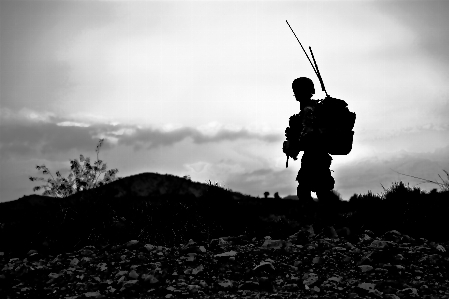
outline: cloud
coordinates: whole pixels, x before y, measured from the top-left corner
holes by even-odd
[[[449,91],[444,95],[442,95],[442,100],[438,103],[437,103],[431,108],[430,113],[428,118],[447,126],[449,125],[448,114],[449,116]]]
[[[449,20],[447,16],[447,11],[449,11],[449,2],[444,0],[435,0],[433,1],[380,1],[375,4],[384,14],[392,17],[397,21],[405,25],[413,31],[415,35],[415,45],[425,51],[429,58],[433,59],[436,66],[449,75],[447,68],[449,64],[449,56],[446,54],[449,53],[449,35],[446,33],[449,26]]]
[[[384,194],[384,186],[388,191],[394,182],[402,181],[412,187],[416,186],[426,191],[436,188],[440,188],[437,184],[427,183],[422,180],[406,176],[408,175],[443,183],[439,175],[449,183],[449,179],[443,170],[449,171],[449,145],[428,153],[416,153],[403,150],[390,153],[384,153],[357,161],[345,164],[331,165],[332,175],[336,182],[334,189],[339,192],[343,200],[348,200],[354,194],[367,194],[369,189],[375,194]],[[254,196],[263,196],[263,192],[268,191],[272,196],[276,191],[283,197],[290,195],[296,195],[297,184],[296,179],[297,171],[290,167],[286,169],[261,168],[249,171],[242,171],[217,179],[225,186],[233,190],[245,190],[246,194],[250,194]]]
[[[102,27],[112,21],[115,16],[111,6],[93,2],[78,1],[0,1],[0,78],[1,102],[2,106],[17,110],[26,107],[36,110],[49,103],[60,101],[74,86],[69,81],[71,69],[70,64],[57,58],[57,53],[81,32],[87,29]]]
[[[335,173],[336,187],[346,200],[355,193],[362,194],[366,194],[368,190],[367,186],[375,194],[384,192],[382,185],[388,190],[392,183],[401,181],[410,183],[411,187],[416,186],[428,191],[438,187],[436,184],[426,183],[418,179],[405,176],[408,175],[413,176],[442,183],[439,174],[445,178],[444,170],[449,171],[449,145],[440,148],[432,152],[424,153],[418,153],[402,150],[389,153],[380,153],[375,156],[368,158],[364,158],[350,164],[340,166]]]
[[[334,159],[336,186],[346,197],[355,190],[362,192],[396,178],[397,174],[381,167],[385,155],[393,166],[400,161],[412,175],[432,165],[424,176],[436,171],[436,166],[447,162],[447,150],[429,152],[435,148],[445,148],[449,139],[447,73],[448,68],[447,1],[413,2],[294,2],[250,2],[210,3],[152,2],[118,3],[74,1],[0,1],[0,98],[0,146],[2,167],[2,186],[13,187],[15,178],[36,161],[60,167],[80,152],[92,151],[99,138],[107,138],[102,148],[125,173],[140,172],[157,167],[170,172],[187,171],[212,179],[227,182],[235,188],[261,195],[264,191],[295,194],[296,186],[294,168],[280,169],[286,161],[280,150],[289,115],[300,111],[291,94],[290,81],[299,74],[313,78],[318,91],[318,81],[285,22],[287,18],[306,48],[312,46],[329,92],[347,101],[351,110],[357,113],[353,151],[349,156]],[[310,26],[319,14],[323,22]],[[407,154],[427,151],[426,157]],[[370,159],[359,164],[361,155]],[[399,148],[408,151],[393,155]]]
[[[286,169],[279,147],[284,135],[255,133],[245,128],[229,128],[216,124],[208,131],[205,126],[198,128],[171,126],[162,128],[130,126],[117,124],[99,124],[66,119],[49,114],[40,114],[31,110],[24,110],[17,114],[3,108],[1,111],[0,143],[2,174],[2,198],[15,199],[22,195],[31,193],[32,187],[19,182],[27,181],[26,174],[35,176],[34,165],[44,163],[54,173],[55,169],[67,168],[67,160],[83,152],[92,152],[99,138],[106,138],[101,149],[110,152],[105,154],[107,162],[120,170],[120,176],[150,171],[174,173],[181,176],[188,174],[194,179],[206,183],[209,179],[235,191],[256,196],[263,196],[263,192],[267,191],[271,194],[278,192],[282,197],[296,194],[297,183],[295,179],[300,162],[293,163]],[[419,153],[413,150],[394,151],[402,146],[391,146],[391,151],[379,152],[356,159],[350,160],[351,156],[337,156],[331,167],[336,183],[335,188],[346,201],[355,193],[364,194],[371,190],[375,193],[383,192],[381,184],[388,189],[393,182],[402,180],[414,186],[422,181],[401,175],[396,172],[441,182],[438,174],[445,176],[442,170],[449,170],[449,144],[436,150]],[[442,128],[429,126],[420,129],[420,133],[427,135],[437,132]],[[427,183],[418,186],[429,190],[439,186]],[[403,139],[416,139],[407,136]],[[258,145],[253,144],[255,140],[259,141]],[[272,159],[266,158],[267,152]],[[262,150],[260,143],[265,144]],[[398,140],[399,135],[392,138]]]
[[[193,128],[186,127],[167,132],[163,132],[158,129],[136,129],[135,133],[131,135],[123,135],[119,137],[119,144],[134,145],[139,145],[146,142],[149,145],[145,149],[149,149],[160,146],[168,146],[188,138],[192,139],[194,143],[199,144],[226,141],[234,141],[238,139],[259,139],[270,143],[275,142],[280,142],[283,136],[276,134],[268,134],[264,135],[256,133],[252,133],[245,129],[237,131],[222,130],[212,136],[208,136]],[[110,133],[105,135],[110,136]]]
[[[218,179],[225,187],[246,194],[263,197],[263,192],[268,191],[272,195],[277,192],[283,197],[291,194],[296,195],[296,172],[292,168],[280,170],[281,171],[269,168],[263,168],[250,171],[244,171],[233,173],[224,179]]]
[[[93,140],[101,138],[107,139],[102,148],[106,150],[118,145],[133,147],[135,151],[145,148],[147,150],[158,147],[170,146],[189,138],[196,144],[217,143],[224,141],[249,140],[259,140],[269,143],[281,142],[282,134],[262,134],[252,132],[245,128],[238,130],[220,129],[214,135],[206,134],[197,128],[187,127],[176,128],[170,131],[165,131],[160,128],[140,128],[135,126],[104,124],[90,124],[63,119],[52,115],[39,114],[30,110],[16,114],[7,109],[1,109],[2,118],[1,123],[0,149],[2,153],[2,158],[26,156],[36,156],[37,154],[54,155],[73,150],[85,151],[92,148]]]
[[[200,162],[186,165],[191,177],[203,182],[209,179],[213,182],[218,182],[220,186],[239,192],[257,197],[258,196],[263,197],[263,192],[268,191],[272,196],[276,191],[282,196],[286,196],[292,194],[296,195],[296,190],[297,182],[295,181],[297,172],[294,168],[272,168],[267,166],[257,167],[248,166],[240,161],[233,159],[222,159],[216,163]],[[281,166],[285,167],[285,163]]]

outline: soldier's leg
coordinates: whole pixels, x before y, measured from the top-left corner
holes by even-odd
[[[308,187],[303,185],[300,182],[297,188],[297,193],[298,199],[305,202],[306,203],[310,203],[310,199],[312,199],[311,195],[311,191]]]
[[[333,178],[329,169],[332,159],[327,153],[315,153],[316,167],[314,175],[315,179],[315,183],[312,190],[316,192],[318,198],[316,226],[317,230],[320,230],[326,227],[332,226],[335,222],[336,218],[336,213],[334,204],[335,196],[332,192],[335,184],[335,180]]]
[[[311,164],[306,153],[304,153],[302,158],[301,159],[301,167],[297,174],[296,181],[298,181],[297,195],[300,200],[302,199],[308,202],[312,199],[311,196],[311,173],[314,169],[310,167],[312,165]]]
[[[311,217],[306,217],[305,222],[312,223],[314,219],[314,213],[316,208],[315,206],[316,204],[312,198],[311,193],[311,170],[309,166],[308,160],[304,158],[305,153],[301,161],[301,168],[298,172],[296,179],[298,181],[297,194],[298,198],[300,202],[301,206],[303,206],[305,211],[305,215],[313,216]],[[306,157],[307,158],[307,154]]]
[[[318,219],[319,225],[323,227],[335,225],[337,218],[338,212],[337,207],[333,201],[335,200],[334,195],[331,190],[320,190],[316,192],[318,199]]]
[[[300,213],[304,216],[306,216],[304,220],[309,223],[310,223],[314,222],[312,218],[307,216],[310,215],[314,211],[313,200],[311,196],[311,191],[305,187],[300,184],[299,184],[297,188],[297,194],[300,206],[302,211],[304,211]]]

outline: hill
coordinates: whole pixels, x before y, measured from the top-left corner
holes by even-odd
[[[159,231],[172,230],[174,225],[186,230],[184,236],[147,236],[157,242],[179,243],[179,238],[185,239],[199,233],[205,237],[205,232],[200,233],[198,227],[203,227],[203,231],[208,230],[208,237],[224,232],[229,233],[247,229],[255,233],[261,217],[267,217],[272,214],[285,214],[291,217],[299,216],[304,206],[293,200],[283,199],[274,200],[253,197],[212,185],[196,182],[172,175],[153,173],[143,173],[119,179],[106,185],[94,189],[82,191],[65,198],[55,198],[37,195],[28,195],[13,201],[0,203],[0,223],[5,224],[2,234],[8,241],[0,245],[0,250],[28,250],[34,246],[39,246],[44,242],[58,244],[65,248],[81,246],[83,242],[90,242],[97,238],[96,242],[105,243],[125,239],[130,235],[143,236],[146,227],[163,227]]]
[[[274,238],[285,238],[297,232],[299,228],[316,221],[316,211],[324,211],[322,203],[316,201],[307,203],[291,195],[284,198],[256,198],[209,184],[194,182],[188,179],[166,174],[144,173],[123,178],[94,189],[82,191],[65,198],[54,198],[35,195],[29,195],[10,202],[0,203],[0,251],[25,253],[30,249],[40,249],[55,252],[77,249],[87,245],[101,245],[126,241],[134,239],[169,247],[191,239],[207,241],[219,237],[245,234],[252,237],[262,237],[268,235]],[[409,190],[401,184],[391,189],[384,200],[371,194],[358,196],[347,202],[334,199],[332,205],[324,215],[334,215],[331,221],[336,228],[345,226],[350,228],[353,237],[367,229],[379,234],[393,229],[417,237],[444,239],[444,228],[442,224],[446,222],[447,198],[448,192],[424,194],[418,190]]]

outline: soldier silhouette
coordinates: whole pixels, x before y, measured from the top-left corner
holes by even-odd
[[[313,81],[305,77],[301,77],[293,80],[292,87],[296,101],[300,102],[301,113],[294,115],[290,118],[289,126],[286,130],[287,141],[284,142],[283,150],[287,157],[291,157],[296,160],[300,151],[304,152],[301,161],[301,167],[296,178],[298,182],[297,193],[298,199],[306,203],[306,205],[314,211],[313,222],[315,222],[315,228],[319,230],[332,224],[335,219],[335,214],[332,199],[336,198],[332,192],[335,182],[330,169],[332,158],[328,153],[325,146],[322,142],[321,134],[327,129],[320,125],[320,121],[317,117],[315,110],[319,102],[311,99],[315,92]],[[313,200],[311,196],[312,191],[316,193],[318,200],[317,205]]]

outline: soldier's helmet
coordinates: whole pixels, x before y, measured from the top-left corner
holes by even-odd
[[[295,79],[292,84],[292,88],[295,94],[307,94],[311,93],[314,94],[315,92],[314,85],[312,80],[306,77],[301,77]]]

